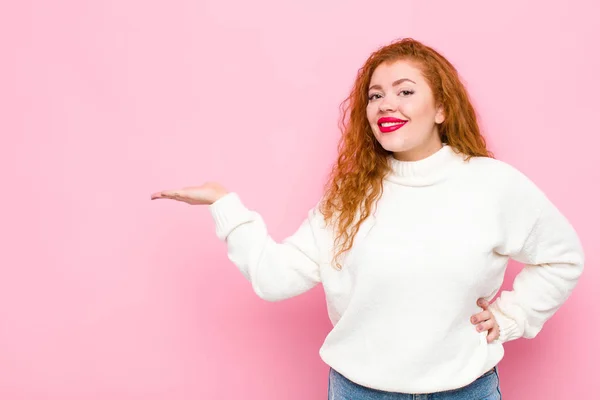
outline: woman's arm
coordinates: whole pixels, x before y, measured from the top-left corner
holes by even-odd
[[[217,236],[227,244],[228,257],[240,270],[251,283],[256,294],[263,299],[270,301],[277,301],[296,296],[307,291],[320,282],[319,262],[320,252],[318,243],[319,231],[323,228],[321,215],[316,208],[312,209],[295,233],[280,243],[275,242],[269,234],[265,223],[259,214],[245,207],[236,193],[231,192],[211,204],[209,208],[215,222]]]
[[[511,189],[503,203],[503,223],[506,239],[496,250],[499,254],[504,254],[525,265],[516,277],[511,291],[503,291],[490,307],[500,327],[500,342],[510,341],[520,337],[533,338],[539,333],[545,323],[569,297],[583,272],[584,256],[580,241],[573,227],[550,200],[524,175],[517,171],[511,182]]]

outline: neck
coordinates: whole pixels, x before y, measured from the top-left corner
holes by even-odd
[[[396,159],[400,161],[418,161],[426,158],[434,154],[440,150],[444,146],[438,133],[437,125],[432,132],[431,140],[426,140],[424,145],[418,147],[407,151],[394,153],[393,156]]]
[[[449,145],[442,144],[437,150],[432,150],[428,155],[415,160],[397,159],[395,154],[389,158],[390,173],[385,177],[388,181],[405,186],[429,186],[444,180],[454,168],[464,162],[463,156],[457,152]]]

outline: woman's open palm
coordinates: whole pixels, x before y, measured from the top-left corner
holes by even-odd
[[[151,200],[162,199],[170,199],[180,201],[192,205],[210,205],[220,198],[227,194],[227,190],[220,184],[216,182],[208,182],[198,186],[185,187],[177,190],[167,190],[155,193],[151,195]]]

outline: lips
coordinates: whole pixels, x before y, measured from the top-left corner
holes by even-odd
[[[381,117],[377,123],[381,132],[384,133],[389,133],[397,130],[404,126],[408,121],[396,118],[388,117]]]

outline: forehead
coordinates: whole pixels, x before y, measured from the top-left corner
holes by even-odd
[[[371,77],[370,84],[386,85],[391,85],[394,81],[405,78],[410,79],[417,83],[424,83],[424,78],[420,69],[415,64],[405,60],[398,60],[396,61],[383,63],[376,67]]]

